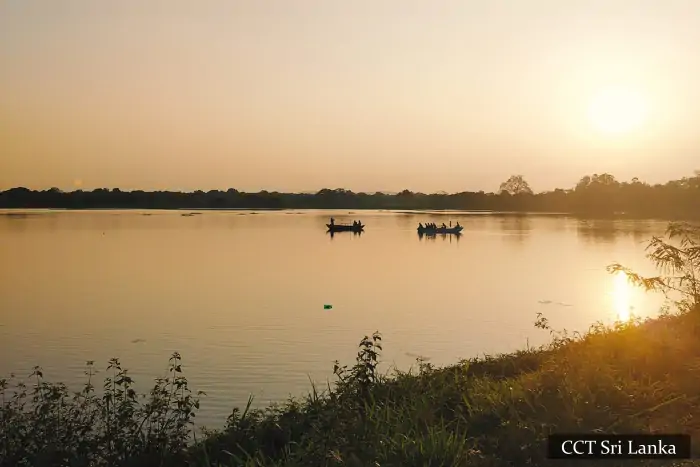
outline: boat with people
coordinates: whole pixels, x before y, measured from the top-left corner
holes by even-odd
[[[331,218],[330,223],[326,225],[328,229],[328,232],[352,232],[359,233],[364,231],[365,225],[362,224],[361,221],[355,221],[351,224],[336,224],[335,219]]]
[[[419,235],[451,234],[459,235],[464,228],[457,222],[456,226],[452,226],[451,221],[449,226],[443,224],[439,226],[434,223],[427,223],[424,225],[420,222],[417,230]]]

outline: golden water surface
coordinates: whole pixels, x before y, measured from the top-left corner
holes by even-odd
[[[119,357],[145,390],[155,377],[163,374],[171,351],[180,351],[192,388],[207,391],[197,422],[220,427],[234,405],[242,405],[252,393],[260,404],[304,393],[310,388],[309,378],[324,385],[335,359],[351,364],[360,338],[378,329],[384,334],[385,361],[407,370],[419,355],[438,365],[485,353],[509,351],[546,342],[549,334],[532,326],[541,311],[555,329],[584,330],[594,322],[629,318],[630,313],[645,316],[656,312],[662,301],[630,287],[625,278],[606,274],[605,266],[616,261],[646,273],[652,272],[643,254],[645,239],[662,232],[666,224],[653,222],[587,221],[561,217],[387,212],[309,211],[204,211],[191,217],[180,211],[0,211],[0,377],[29,374],[33,365],[41,365],[47,378],[77,387],[83,380],[84,361],[93,359],[103,369],[110,357]],[[466,228],[461,238],[418,238],[415,227],[424,221],[458,222]],[[364,235],[324,233],[330,215],[342,222],[360,219],[367,225]]]

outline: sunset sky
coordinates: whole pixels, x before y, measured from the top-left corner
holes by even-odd
[[[493,191],[512,173],[523,174],[536,191],[573,186],[582,174],[609,172],[624,180],[636,176],[654,183],[685,176],[700,168],[700,0],[342,0],[189,0],[56,1],[0,0],[0,190],[22,185],[31,188],[212,189],[301,191],[340,187],[356,190]]]

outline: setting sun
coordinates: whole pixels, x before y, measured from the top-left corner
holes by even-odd
[[[601,132],[612,134],[626,133],[638,128],[646,121],[648,114],[648,103],[642,94],[631,89],[622,87],[611,87],[601,91],[593,97],[589,109],[589,118],[593,126]]]

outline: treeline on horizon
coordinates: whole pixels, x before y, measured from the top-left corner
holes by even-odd
[[[536,212],[674,218],[700,217],[700,171],[696,171],[694,175],[665,183],[652,185],[635,178],[627,182],[619,181],[609,174],[585,176],[573,188],[534,193],[525,179],[519,175],[514,175],[501,184],[498,192],[420,193],[405,190],[397,194],[375,193],[357,193],[344,189],[323,189],[315,193],[285,193],[262,191],[255,193],[241,192],[235,189],[187,192],[155,191],[122,191],[118,188],[65,192],[56,188],[40,191],[36,191],[21,187],[0,192],[0,208],[131,209],[343,209],[478,210],[512,212]]]

